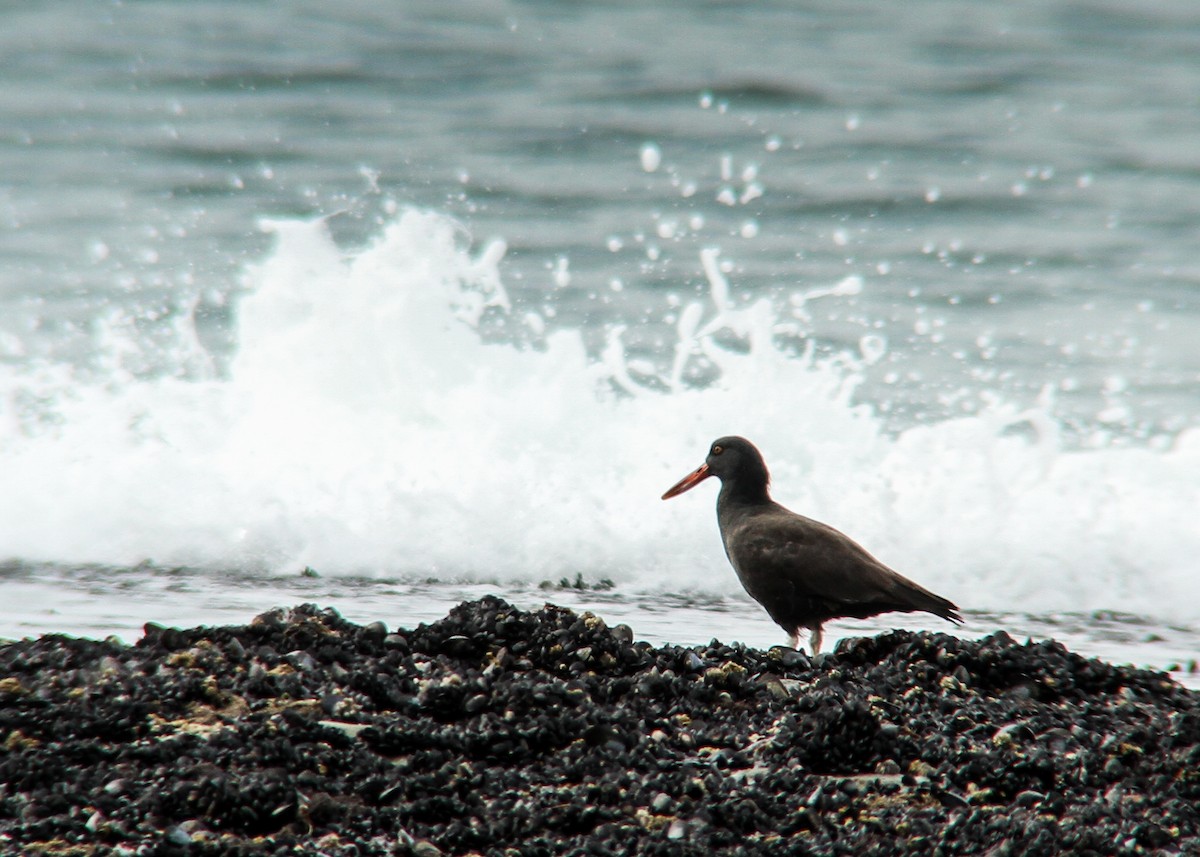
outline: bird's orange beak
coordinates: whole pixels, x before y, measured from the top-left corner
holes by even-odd
[[[694,487],[702,481],[712,475],[708,465],[705,463],[682,479],[665,492],[662,496],[663,500],[671,498],[687,491]]]

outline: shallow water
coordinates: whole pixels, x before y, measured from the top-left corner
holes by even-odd
[[[664,505],[657,499],[722,433],[746,434],[765,451],[779,501],[845,530],[898,570],[961,604],[983,627],[1071,640],[1087,653],[1163,666],[1200,653],[1200,522],[1200,265],[1195,261],[1200,11],[1188,2],[1051,7],[1036,3],[860,3],[836,7],[591,3],[343,5],[94,4],[72,1],[0,12],[6,81],[0,101],[0,512],[5,632],[133,633],[144,622],[244,621],[267,607],[308,597],[294,576],[307,565],[320,573],[313,600],[388,607],[345,614],[406,624],[437,618],[465,592],[498,591],[536,604],[543,579],[614,580],[603,603],[652,640],[677,628],[767,645],[779,640],[728,572],[704,490]]]

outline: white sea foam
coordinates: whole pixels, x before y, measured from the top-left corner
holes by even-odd
[[[499,242],[473,251],[454,223],[438,215],[407,211],[364,250],[347,252],[333,244],[321,222],[272,222],[276,249],[245,273],[248,294],[237,307],[238,353],[226,377],[138,381],[113,367],[108,383],[81,385],[51,369],[8,374],[0,386],[0,557],[77,563],[156,563],[294,571],[308,565],[327,575],[348,573],[530,582],[580,573],[646,589],[734,591],[737,585],[722,556],[712,508],[715,483],[663,504],[660,493],[700,462],[713,437],[738,432],[758,442],[772,467],[777,500],[848,531],[888,563],[969,608],[1044,611],[1113,608],[1184,621],[1200,620],[1195,558],[1200,554],[1200,431],[1185,432],[1168,448],[1069,449],[1061,445],[1049,406],[1022,411],[999,402],[981,415],[886,434],[871,408],[852,400],[861,355],[791,357],[773,344],[777,321],[770,303],[738,303],[713,251],[703,253],[711,298],[679,311],[677,357],[658,390],[641,385],[628,374],[618,330],[600,362],[590,361],[576,332],[552,332],[541,351],[483,342],[475,328],[483,312],[508,312]],[[699,354],[717,365],[721,377],[703,390],[684,384],[685,366]],[[202,349],[189,331],[180,329],[180,361],[201,376]],[[831,283],[803,299],[837,299],[846,285]],[[732,332],[749,346],[735,351],[721,345]],[[117,355],[121,339],[114,324],[107,350]]]

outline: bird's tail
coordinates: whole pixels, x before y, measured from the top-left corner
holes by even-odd
[[[963,624],[964,620],[957,605],[947,599],[935,594],[913,582],[907,581],[912,585],[906,593],[912,610],[931,613],[955,624]]]
[[[941,597],[928,592],[929,598],[929,605],[920,608],[926,612],[934,614],[955,624],[963,624],[964,621],[957,605],[947,599]]]

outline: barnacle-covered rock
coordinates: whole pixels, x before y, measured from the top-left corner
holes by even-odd
[[[898,632],[848,641],[816,660],[780,649],[764,652],[738,645],[650,646],[623,626],[554,606],[527,612],[492,597],[462,604],[435,623],[391,631],[382,620],[360,627],[312,604],[269,611],[244,627],[174,629],[151,625],[136,646],[49,636],[0,646],[0,851],[6,853],[321,854],[336,855],[536,854],[1013,853],[1200,853],[1200,701],[1163,675],[1083,659],[1054,642],[1019,644],[1002,632],[972,642],[941,634]]]

